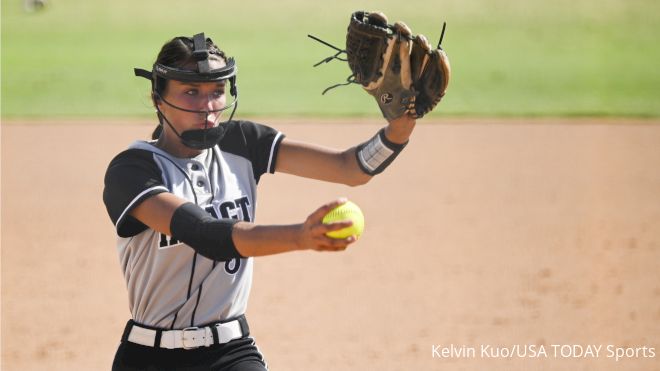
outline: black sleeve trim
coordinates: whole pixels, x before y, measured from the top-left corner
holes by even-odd
[[[173,235],[176,239],[185,243],[191,247],[198,253],[207,258],[218,261],[226,261],[235,258],[245,258],[238,253],[232,238],[233,226],[239,221],[234,219],[215,219],[201,208],[193,203],[188,202],[183,204],[175,210],[170,223],[170,229]]]

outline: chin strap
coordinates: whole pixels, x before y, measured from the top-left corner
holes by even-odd
[[[228,120],[224,122],[220,122],[217,126],[207,129],[199,129],[189,130],[179,133],[159,108],[156,104],[157,113],[161,127],[164,120],[185,146],[193,149],[202,150],[211,148],[218,144],[225,134],[226,124],[232,121],[233,118],[238,105],[237,99],[233,104],[233,108]],[[180,109],[175,106],[171,106],[176,109]],[[206,117],[208,117],[208,111]]]

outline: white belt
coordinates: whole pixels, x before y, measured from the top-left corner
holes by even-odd
[[[202,346],[207,347],[216,344],[224,344],[236,339],[242,338],[243,334],[239,320],[236,320],[225,323],[219,323],[211,326],[201,327],[189,327],[182,330],[157,330],[141,327],[134,323],[126,340],[133,343],[153,347],[158,347],[155,343],[159,331],[161,335],[159,347],[168,349],[194,349]],[[217,341],[214,339],[213,329],[217,330]]]

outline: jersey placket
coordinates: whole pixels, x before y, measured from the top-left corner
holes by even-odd
[[[187,167],[194,191],[196,193],[198,200],[198,205],[202,207],[209,203],[212,198],[212,192],[208,169],[199,160],[192,159],[188,162]]]

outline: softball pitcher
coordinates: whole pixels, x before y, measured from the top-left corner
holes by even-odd
[[[177,37],[164,44],[151,70],[135,69],[135,74],[150,80],[152,97],[159,122],[158,137],[150,141],[136,141],[112,160],[107,169],[103,197],[108,213],[116,228],[118,254],[128,290],[131,318],[127,323],[113,363],[113,370],[266,370],[266,362],[250,333],[245,313],[251,286],[254,257],[300,250],[343,251],[355,238],[333,239],[326,236],[327,232],[351,226],[349,221],[323,225],[322,216],[345,200],[335,200],[316,209],[302,223],[290,225],[259,225],[254,220],[258,182],[263,174],[279,172],[348,185],[361,185],[386,168],[404,147],[415,125],[415,119],[406,114],[391,121],[372,138],[356,147],[337,151],[287,138],[276,129],[253,122],[233,119],[238,100],[236,63],[202,33],[189,37]]]

